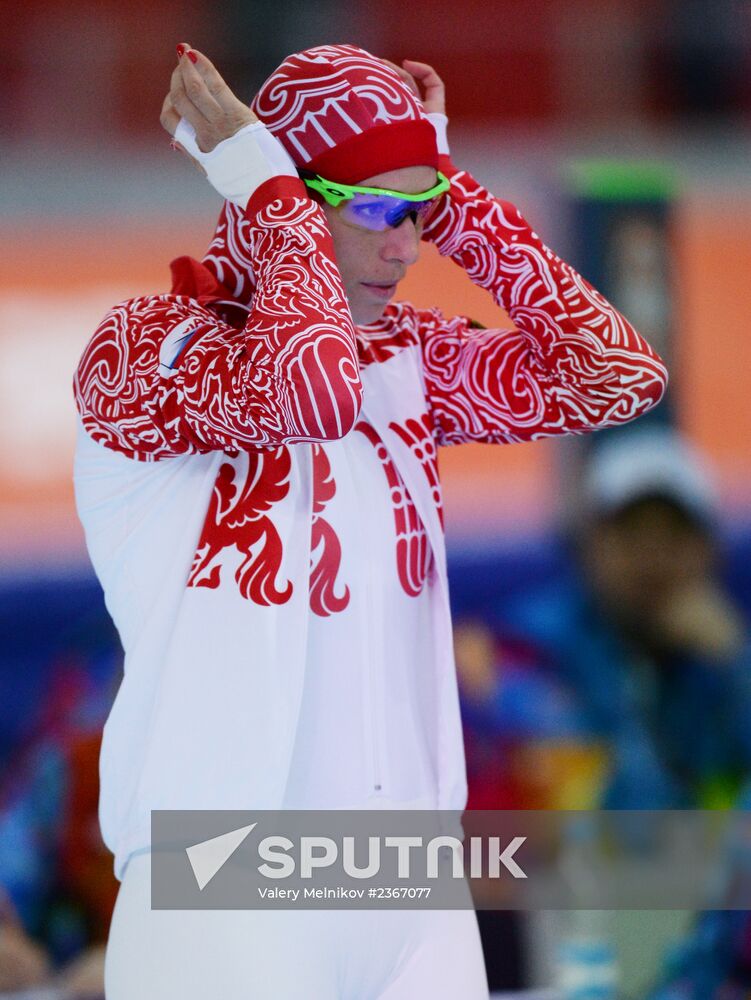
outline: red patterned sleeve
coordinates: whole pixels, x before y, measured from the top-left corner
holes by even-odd
[[[513,320],[516,328],[507,330],[477,329],[465,318],[447,320],[436,310],[418,313],[426,386],[439,444],[451,444],[474,441],[507,443],[561,434],[582,433],[630,421],[654,406],[664,394],[668,376],[663,362],[626,319],[583,278],[547,248],[513,205],[496,199],[465,172],[459,172],[444,159],[441,169],[451,178],[451,188],[444,205],[423,235],[463,268],[475,283],[487,289]]]
[[[247,243],[241,251],[252,260],[256,289],[244,330],[219,321],[216,315],[188,296],[162,295],[134,299],[115,307],[103,320],[82,357],[73,381],[77,405],[88,434],[106,447],[148,462],[180,454],[221,450],[246,450],[288,443],[334,439],[345,436],[357,422],[362,395],[354,329],[324,216],[296,178],[273,178],[257,190],[247,207],[237,235]]]

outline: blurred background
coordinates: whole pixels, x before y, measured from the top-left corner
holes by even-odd
[[[118,643],[90,565],[75,510],[71,477],[75,422],[71,380],[79,355],[108,307],[132,295],[168,290],[171,258],[204,253],[221,206],[218,197],[171,147],[157,120],[181,40],[209,54],[235,92],[247,100],[286,54],[318,43],[352,42],[397,62],[410,57],[433,64],[446,82],[452,156],[498,196],[517,204],[546,242],[622,309],[670,364],[670,395],[640,429],[653,435],[635,448],[610,434],[505,447],[463,446],[440,455],[471,786],[470,805],[480,808],[727,808],[744,795],[751,714],[745,715],[751,590],[751,417],[746,384],[751,365],[751,3],[745,0],[571,0],[346,4],[338,0],[223,3],[30,0],[2,7],[0,226],[4,249],[0,280],[0,882],[6,894],[0,929],[0,989],[56,980],[61,989],[96,991],[115,886],[95,822],[98,738],[122,668]],[[707,1000],[722,988],[751,989],[751,932],[744,926],[704,926],[710,916],[664,918],[645,933],[620,918],[612,932],[623,992],[694,997]],[[497,987],[553,986],[557,949],[568,932],[538,921],[483,917],[490,976]],[[458,269],[426,247],[399,296],[496,327],[510,322]],[[690,756],[681,752],[697,732],[709,728],[720,737]],[[695,969],[711,965],[716,979],[697,985]],[[639,455],[658,456],[642,470]]]

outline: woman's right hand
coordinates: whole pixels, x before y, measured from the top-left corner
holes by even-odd
[[[185,119],[195,130],[197,147],[204,153],[209,153],[221,142],[237,133],[243,127],[258,120],[249,107],[234,95],[208,58],[185,43],[178,45],[178,64],[172,74],[170,90],[163,103],[160,119],[162,126],[174,137],[180,118]]]

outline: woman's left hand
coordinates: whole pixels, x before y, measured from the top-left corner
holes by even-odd
[[[206,153],[213,151],[222,141],[231,137],[245,126],[259,120],[250,108],[235,96],[208,58],[200,52],[191,48],[187,43],[181,43],[178,49],[178,64],[172,73],[170,90],[163,103],[160,120],[164,129],[174,136],[181,117],[194,128],[196,142],[200,151]]]

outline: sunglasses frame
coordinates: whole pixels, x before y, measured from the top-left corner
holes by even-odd
[[[320,193],[327,203],[336,208],[344,201],[350,200],[357,194],[385,195],[403,201],[410,201],[419,203],[433,199],[446,192],[450,186],[450,181],[439,170],[437,174],[438,180],[435,186],[418,194],[411,194],[380,188],[355,185],[348,185],[330,181],[318,175],[307,176],[303,174],[301,178],[307,186]]]

